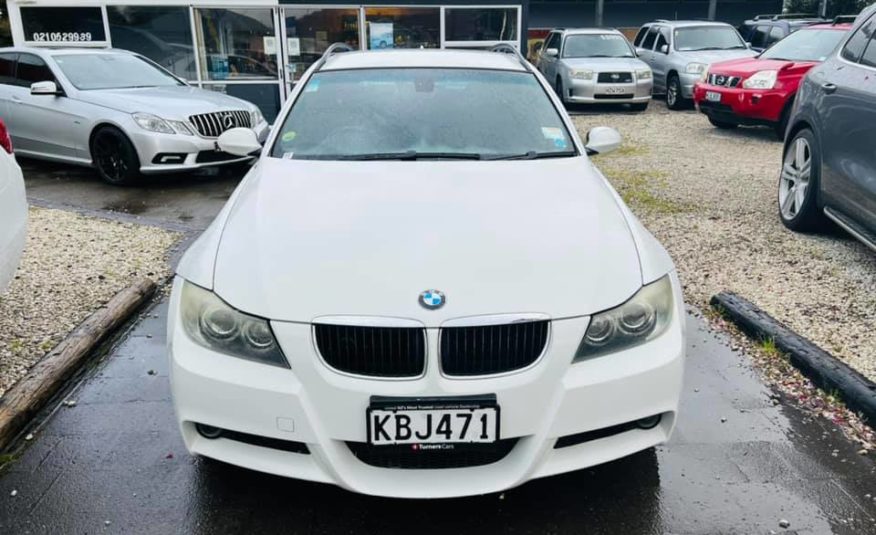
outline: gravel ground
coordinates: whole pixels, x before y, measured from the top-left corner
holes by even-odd
[[[778,218],[776,204],[777,180],[783,146],[768,128],[746,128],[726,132],[712,127],[705,117],[695,112],[669,112],[662,101],[654,101],[646,114],[618,113],[576,116],[574,120],[582,135],[593,126],[604,125],[616,127],[624,137],[624,144],[619,151],[596,158],[595,162],[645,224],[669,250],[679,270],[688,302],[705,310],[711,296],[724,289],[737,292],[872,379],[876,380],[876,344],[872,343],[876,325],[876,265],[874,253],[839,231],[818,235],[802,235],[787,231]]]
[[[0,396],[36,362],[86,317],[135,279],[144,276],[158,280],[171,274],[166,255],[178,239],[178,234],[156,228],[87,217],[60,210],[31,208],[27,244],[19,269],[7,292],[0,297]]]

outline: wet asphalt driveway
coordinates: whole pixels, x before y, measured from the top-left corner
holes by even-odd
[[[745,534],[779,532],[807,534],[876,532],[876,503],[868,496],[876,493],[876,467],[829,425],[809,419],[784,404],[775,405],[743,355],[734,352],[696,317],[689,317],[689,357],[679,425],[670,445],[596,468],[533,482],[501,494],[454,500],[410,501],[365,497],[328,486],[280,478],[192,458],[185,451],[172,418],[165,350],[166,301],[152,309],[108,354],[75,389],[62,398],[78,402],[74,407],[59,405],[0,477],[0,533],[440,533]],[[784,519],[791,523],[786,530],[778,524]]]

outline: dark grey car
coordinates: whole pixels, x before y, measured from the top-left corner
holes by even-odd
[[[876,151],[873,144],[876,136],[876,5],[861,13],[849,35],[823,63],[812,69],[801,84],[786,136],[778,198],[780,218],[789,229],[802,231],[815,230],[826,216],[876,251]]]

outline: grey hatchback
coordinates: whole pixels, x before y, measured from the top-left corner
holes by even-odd
[[[876,33],[876,5],[862,12],[850,34],[825,61],[811,70],[801,84],[785,138],[783,164],[779,180],[778,203],[781,220],[790,229],[800,231],[816,230],[827,217],[876,251],[876,151],[873,146],[876,135]]]

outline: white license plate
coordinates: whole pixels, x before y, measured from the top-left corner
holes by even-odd
[[[425,403],[418,401],[412,401],[370,407],[366,413],[367,418],[368,442],[374,445],[453,443],[492,443],[499,439],[499,410],[497,406],[480,406],[476,403],[464,402],[459,403],[451,402]]]
[[[720,102],[721,100],[721,93],[712,91],[706,91],[705,98],[707,101],[714,102]]]
[[[622,87],[608,87],[603,89],[603,93],[609,95],[614,95],[623,94],[627,93],[627,89]]]

